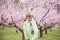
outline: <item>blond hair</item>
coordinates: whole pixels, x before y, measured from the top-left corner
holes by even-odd
[[[26,17],[30,16],[33,17],[34,17],[33,13],[30,11],[26,13]]]

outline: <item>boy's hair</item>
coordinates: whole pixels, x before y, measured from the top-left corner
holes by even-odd
[[[34,17],[33,13],[29,11],[29,12],[26,13],[26,19],[29,15],[29,17]]]

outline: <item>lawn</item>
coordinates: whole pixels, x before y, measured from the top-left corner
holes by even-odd
[[[5,27],[5,29],[3,30],[0,29],[0,40],[22,40],[22,36],[21,32],[16,33],[15,29],[13,27],[9,28],[10,27]],[[59,27],[52,31],[49,31],[48,29],[48,34],[43,33],[43,38],[38,38],[38,40],[60,40],[60,25]]]

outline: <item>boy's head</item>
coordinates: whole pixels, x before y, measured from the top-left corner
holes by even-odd
[[[33,14],[30,12],[29,11],[26,15],[27,20],[30,21],[33,19]]]

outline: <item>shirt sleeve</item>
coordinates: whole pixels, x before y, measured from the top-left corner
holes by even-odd
[[[36,22],[34,20],[34,28],[35,34],[33,39],[38,38],[38,30]]]
[[[27,29],[26,31],[27,28],[25,23],[24,22],[23,27],[25,39],[28,39],[27,34]]]
[[[34,23],[34,27],[35,31],[38,31],[38,27],[37,26],[36,21],[32,22]]]

